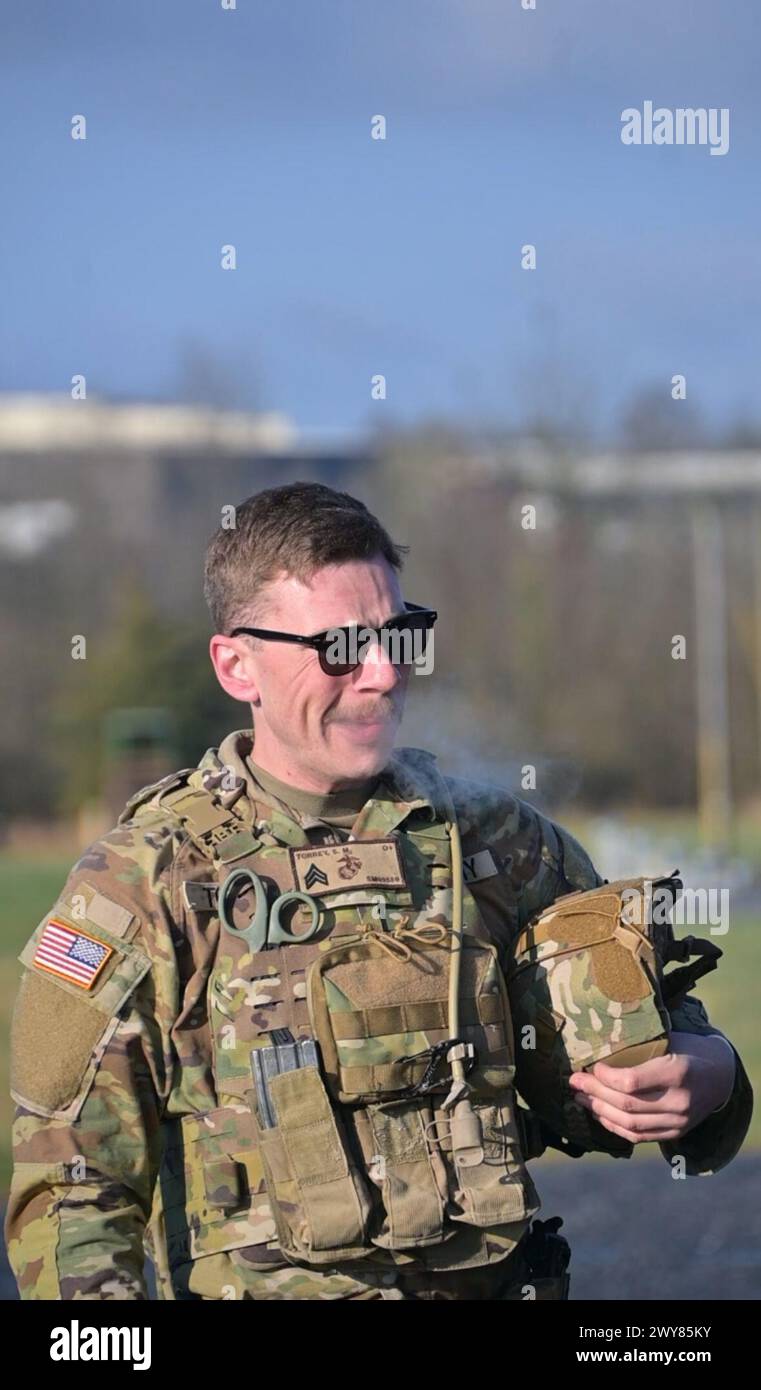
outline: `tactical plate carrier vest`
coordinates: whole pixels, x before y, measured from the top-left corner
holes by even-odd
[[[252,952],[242,935],[221,931],[206,993],[217,1109],[166,1119],[167,1140],[148,1243],[167,1297],[179,1296],[189,1265],[207,1254],[243,1247],[250,1267],[268,1269],[277,1258],[318,1268],[355,1260],[451,1271],[503,1260],[513,1252],[540,1204],[524,1160],[545,1147],[531,1138],[527,1113],[515,1105],[513,1031],[504,977],[474,897],[463,881],[458,828],[449,788],[433,767],[440,818],[429,824],[413,817],[395,843],[404,856],[405,884],[395,887],[309,888],[320,907],[320,929],[312,941]],[[208,914],[208,933],[220,928],[215,908],[220,887],[234,869],[251,868],[274,896],[300,886],[290,846],[237,815],[192,772],[168,780],[146,805],[135,798],[121,818],[180,824],[195,852],[195,869],[181,883],[185,911]],[[314,1039],[319,1066],[305,1065],[271,1077],[272,1114],[265,1115],[252,1076],[251,1051],[282,1040]],[[234,909],[236,927],[246,926],[253,904],[242,897]],[[301,925],[298,912],[288,925],[295,934]]]

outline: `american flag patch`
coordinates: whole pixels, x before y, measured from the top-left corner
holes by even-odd
[[[112,947],[97,939],[52,917],[47,923],[37,946],[33,964],[85,989],[90,989],[104,965],[113,953]]]

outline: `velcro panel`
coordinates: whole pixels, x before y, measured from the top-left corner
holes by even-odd
[[[307,1067],[279,1074],[270,1082],[271,1096],[276,1109],[284,1145],[289,1156],[295,1178],[298,1182],[324,1181],[343,1176],[348,1172],[347,1160],[336,1127],[328,1099],[315,1068]]]
[[[93,1050],[109,1023],[109,1017],[90,1004],[87,999],[64,991],[55,982],[43,975],[30,971],[23,977],[13,1015],[11,1088],[18,1095],[47,1110],[57,1110],[65,1107],[75,1098],[84,1079]]]
[[[304,1220],[301,1236],[309,1250],[318,1252],[363,1244],[365,1223],[369,1212],[369,1204],[361,1182],[350,1168],[347,1153],[318,1070],[312,1066],[279,1074],[271,1080],[270,1091],[277,1115],[281,1141],[295,1182]],[[301,1225],[287,1186],[281,1199],[289,1203],[289,1218]],[[272,1158],[267,1142],[273,1131],[260,1130],[265,1160]]]
[[[417,944],[411,968],[406,959],[389,954],[383,954],[368,941],[356,947],[347,946],[343,958],[329,961],[325,970],[326,976],[356,1009],[384,1007],[389,998],[405,1004],[448,998],[451,953],[448,947],[426,944],[424,948]],[[474,997],[482,991],[484,978],[491,964],[491,955],[475,944],[466,942],[460,961],[460,993],[463,998]]]
[[[98,891],[94,891],[87,908],[87,920],[119,937],[127,938],[135,933],[131,930],[133,923],[137,926],[134,914]]]
[[[614,940],[597,946],[590,954],[592,972],[595,983],[605,997],[616,1002],[632,1002],[644,998],[652,993],[652,987],[643,969],[626,948]]]
[[[609,911],[604,910],[606,905],[598,902],[595,906],[579,907],[574,912],[560,910],[549,912],[525,932],[526,941],[519,942],[519,951],[549,941],[557,943],[559,947],[592,944],[609,938],[618,919],[618,898],[611,898]]]

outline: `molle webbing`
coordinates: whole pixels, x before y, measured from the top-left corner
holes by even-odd
[[[361,1009],[351,1013],[335,1013],[332,1024],[332,1031],[336,1040],[369,1038],[379,1035],[431,1029],[446,1029],[448,1025],[448,1010],[444,1000],[431,1000],[399,1005]],[[460,1025],[473,1026],[483,1023],[499,1023],[503,1017],[500,997],[492,995],[478,1000],[469,998],[460,1006]]]
[[[320,943],[311,941],[303,945],[270,947],[266,950],[248,955],[246,973],[250,981],[261,981],[262,991],[269,990],[273,996],[270,1002],[258,1006],[257,1012],[261,1022],[259,1032],[263,1034],[279,1029],[288,1029],[296,1036],[311,1034],[305,982],[307,969],[320,953]],[[357,937],[356,925],[336,925],[329,940],[343,936]],[[224,996],[217,994],[217,1002],[221,1012],[225,1013]],[[268,983],[274,980],[280,982],[274,987]]]

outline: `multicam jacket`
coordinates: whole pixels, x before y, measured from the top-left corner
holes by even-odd
[[[232,868],[251,863],[282,892],[297,886],[310,849],[339,844],[347,836],[276,801],[258,786],[248,765],[253,735],[242,730],[205,755],[197,769],[172,776],[133,797],[117,827],[86,851],[20,957],[25,968],[13,1024],[14,1172],[6,1220],[7,1246],[22,1298],[145,1298],[144,1260],[146,1247],[156,1270],[159,1298],[361,1298],[372,1288],[394,1281],[398,1267],[467,1275],[509,1258],[540,1204],[523,1161],[544,1148],[524,1111],[509,1111],[511,1220],[449,1229],[437,1240],[435,1222],[406,1246],[386,1231],[369,1257],[318,1263],[283,1258],[282,1238],[252,1117],[250,1052],[286,1026],[303,1037],[309,1026],[304,983],[307,946],[282,947],[275,966],[256,974],[217,918],[217,888]],[[328,943],[358,923],[438,922],[446,911],[442,783],[460,829],[467,903],[465,928],[492,942],[501,967],[525,923],[561,895],[603,882],[579,843],[566,830],[507,792],[441,776],[430,753],[398,749],[351,829],[352,842],[394,841],[402,868],[402,885],[323,891],[311,884],[324,916],[320,932]],[[751,1114],[750,1086],[738,1057],[734,1089],[726,1105],[677,1142],[660,1146],[667,1160],[678,1149],[691,1173],[710,1173],[730,1162],[742,1143]],[[700,1002],[689,996],[671,1018],[675,1029],[714,1033]],[[343,1045],[369,1076],[384,1060],[351,1036]],[[401,1181],[393,1192],[397,1223],[423,1221],[421,1203],[408,1210]],[[417,1054],[431,1035],[411,1033],[409,1051]]]

